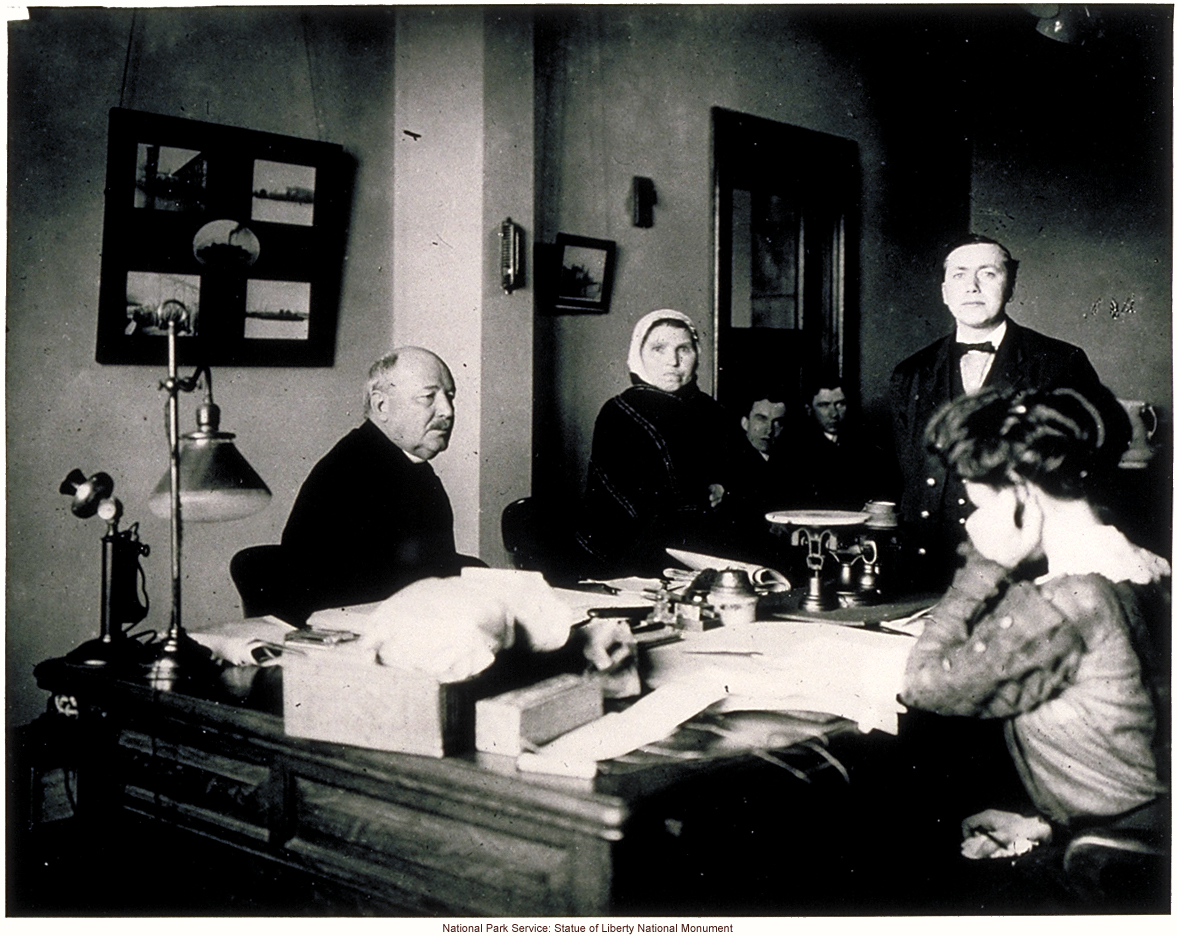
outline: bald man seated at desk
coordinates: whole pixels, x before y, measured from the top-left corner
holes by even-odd
[[[300,490],[283,531],[281,546],[288,574],[284,606],[296,623],[318,609],[380,601],[420,578],[456,576],[464,566],[485,565],[479,560],[456,552],[452,509],[447,493],[428,462],[448,447],[455,417],[453,376],[444,361],[430,350],[405,346],[376,361],[369,370],[364,399],[365,421],[342,438],[313,468]]]

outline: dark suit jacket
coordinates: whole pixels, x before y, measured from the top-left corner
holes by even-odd
[[[897,500],[900,487],[892,459],[854,424],[843,425],[837,444],[832,442],[810,418],[788,440],[788,460],[775,458],[768,464],[775,469],[779,480],[778,489],[782,507],[836,509],[860,511],[869,500]]]
[[[428,463],[414,463],[369,420],[346,435],[315,465],[300,489],[282,535],[283,558],[287,569],[285,612],[296,619],[323,608],[383,600],[402,587],[423,577],[457,575],[462,565],[478,562],[456,554],[451,504],[441,482]]]
[[[962,522],[971,511],[959,480],[949,476],[942,460],[928,451],[923,438],[926,425],[936,410],[963,392],[952,333],[901,362],[894,370],[890,382],[890,401],[896,452],[904,479],[900,511],[905,524],[907,566],[914,585],[936,589],[947,585],[957,559],[955,547],[966,538]],[[1049,337],[1008,320],[1007,331],[983,385],[988,386],[1009,386],[1019,389],[1046,389],[1065,386],[1079,390],[1097,403],[1112,399],[1081,348]]]

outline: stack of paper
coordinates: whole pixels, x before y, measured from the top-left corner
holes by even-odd
[[[680,725],[725,695],[723,680],[716,674],[709,674],[704,666],[685,680],[665,684],[622,712],[613,713],[566,734],[533,753],[520,754],[517,767],[523,771],[592,777],[596,762],[617,757],[667,736]]]
[[[863,731],[877,729],[894,734],[898,729],[898,715],[906,709],[898,700],[906,659],[915,641],[908,636],[819,623],[761,622],[725,627],[695,635],[679,643],[650,649],[651,669],[648,682],[655,686],[689,680],[696,674],[721,675],[728,692],[719,710],[813,711],[841,716],[855,721]]]

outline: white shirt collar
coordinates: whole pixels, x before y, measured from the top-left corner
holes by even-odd
[[[962,334],[962,328],[968,327],[957,324],[955,340],[959,342],[972,343],[991,342],[995,349],[999,348],[1007,330],[1008,321],[1004,319],[988,333],[982,333],[975,329],[968,329],[968,335]]]
[[[1139,584],[1147,584],[1171,574],[1170,566],[1166,560],[1132,543],[1116,527],[1108,525],[1082,525],[1073,535],[1060,542],[1049,557],[1049,572],[1036,581],[1042,582],[1068,575],[1098,574],[1112,582],[1128,581]]]

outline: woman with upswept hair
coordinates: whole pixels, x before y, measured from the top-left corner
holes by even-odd
[[[1171,570],[1166,560],[1132,543],[1102,516],[1095,496],[1108,481],[1129,441],[1117,421],[1076,390],[1016,391],[1006,387],[959,398],[932,417],[925,434],[929,445],[959,475],[976,510],[966,520],[965,562],[943,599],[932,611],[908,661],[901,698],[909,706],[948,715],[1003,719],[1006,743],[1036,816],[989,809],[963,820],[962,854],[971,858],[1010,856],[1055,838],[1057,844],[1094,825],[1164,834],[1169,776],[1168,682]]]

